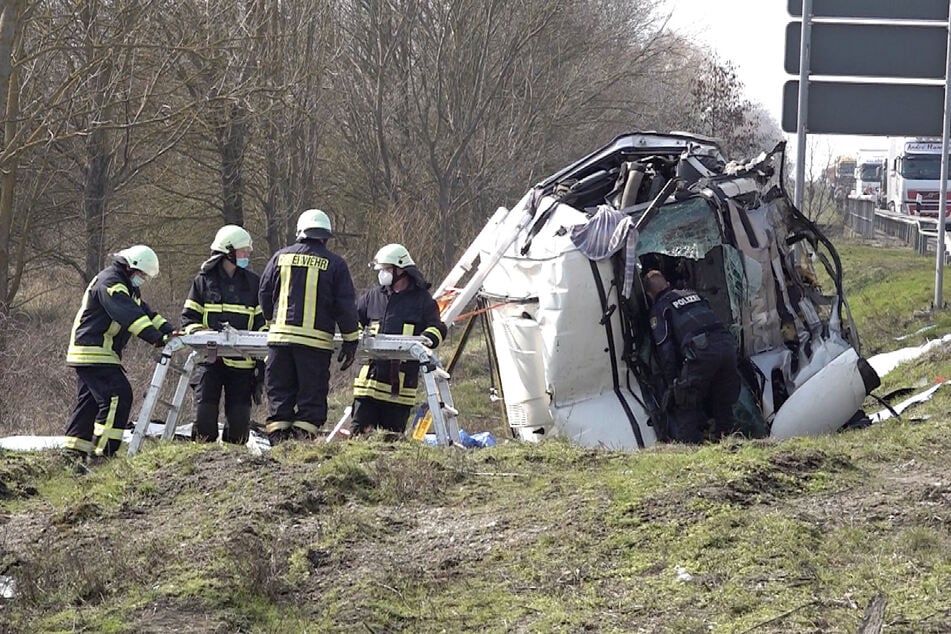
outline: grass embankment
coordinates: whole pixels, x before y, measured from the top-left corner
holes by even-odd
[[[11,631],[170,632],[460,632],[855,632],[870,601],[884,596],[887,632],[951,632],[951,465],[951,392],[940,392],[909,417],[834,436],[777,443],[728,441],[699,449],[661,447],[635,453],[588,450],[551,440],[539,445],[505,443],[495,448],[466,452],[375,440],[328,445],[289,443],[258,459],[237,448],[150,444],[136,458],[117,458],[83,477],[73,476],[57,453],[0,454],[1,573],[17,579],[17,598],[0,602],[0,628]],[[846,279],[861,333],[883,319],[879,346],[896,348],[891,338],[918,326],[903,322],[918,305],[891,306],[906,278],[907,263],[884,275],[870,272],[905,251],[845,247]],[[951,354],[938,350],[924,363],[904,365],[886,379],[886,386],[923,383],[951,374]],[[852,276],[853,266],[863,266],[869,277]],[[911,263],[931,271],[924,258]]]

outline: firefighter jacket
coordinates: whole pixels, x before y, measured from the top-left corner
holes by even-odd
[[[115,262],[94,277],[85,290],[81,304],[74,321],[67,353],[67,365],[75,366],[121,365],[121,353],[131,336],[135,335],[154,345],[162,341],[173,329],[166,319],[151,309],[141,298],[139,289],[134,286],[121,263]]]
[[[425,335],[432,343],[432,348],[441,343],[448,330],[440,319],[438,306],[428,290],[429,286],[415,267],[406,267],[407,272],[413,280],[409,288],[395,294],[390,287],[378,286],[364,293],[358,303],[358,315],[361,324],[375,334]],[[419,376],[419,362],[413,361],[372,360],[361,368],[354,382],[354,397],[368,397],[387,402],[409,405],[414,404]]]
[[[258,299],[259,279],[257,273],[238,267],[232,276],[228,276],[222,265],[225,254],[216,254],[203,264],[199,273],[195,278],[185,303],[181,318],[181,329],[187,334],[202,330],[221,330],[225,322],[235,329],[256,331],[265,329],[265,322]],[[256,362],[249,357],[235,358],[221,358],[224,365],[235,368],[252,369]]]
[[[353,282],[346,262],[339,256],[329,251],[321,240],[304,239],[276,252],[267,265],[261,277],[259,298],[264,318],[269,322],[268,345],[297,345],[332,351],[335,323],[344,341],[355,341],[359,338]]]
[[[728,334],[727,329],[719,320],[706,300],[694,291],[668,288],[660,293],[655,299],[650,312],[650,322],[653,339],[658,350],[660,365],[669,384],[678,373],[683,359],[690,352],[689,348],[694,338],[701,334],[720,333]]]

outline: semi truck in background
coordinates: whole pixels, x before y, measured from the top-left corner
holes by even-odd
[[[871,198],[877,202],[881,201],[881,195],[884,167],[886,160],[886,150],[861,150],[858,156],[857,165],[854,172],[855,184],[852,194],[857,197]]]
[[[890,137],[886,167],[887,176],[883,182],[885,186],[885,202],[887,210],[909,215],[937,216],[939,207],[940,183],[941,149],[942,144],[940,139]],[[944,212],[948,215],[949,206]]]
[[[833,165],[832,183],[834,199],[842,206],[844,206],[845,200],[853,191],[854,187],[856,164],[857,166],[856,157],[849,155],[841,155],[836,158]]]

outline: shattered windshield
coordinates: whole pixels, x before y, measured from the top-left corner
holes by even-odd
[[[721,238],[718,223],[712,207],[705,198],[698,197],[662,206],[657,215],[647,223],[640,233],[636,254],[659,253],[675,257],[684,257],[696,260],[702,259],[711,249],[721,244]]]

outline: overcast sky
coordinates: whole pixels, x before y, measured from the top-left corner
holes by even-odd
[[[672,14],[669,28],[693,35],[709,44],[721,59],[732,61],[745,88],[747,97],[762,104],[779,124],[782,117],[782,89],[786,81],[799,78],[787,75],[784,68],[785,28],[792,19],[787,12],[787,0],[668,0]],[[817,156],[813,159],[822,165],[827,161],[817,155],[853,154],[862,149],[886,148],[887,143],[883,137],[861,137],[837,135],[809,135]],[[795,154],[796,134],[787,134],[790,157]]]

